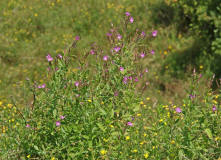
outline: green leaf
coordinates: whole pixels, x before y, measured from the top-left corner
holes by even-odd
[[[207,135],[210,139],[213,139],[212,133],[210,129],[208,128],[206,129],[205,130],[205,131]]]

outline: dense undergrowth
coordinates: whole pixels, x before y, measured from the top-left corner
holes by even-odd
[[[220,80],[209,66],[210,58],[206,60],[204,56],[194,55],[198,51],[205,51],[189,31],[177,31],[177,20],[172,18],[177,13],[171,9],[184,1],[175,2],[161,1],[146,1],[132,2],[123,0],[118,2],[75,1],[75,6],[81,4],[82,7],[73,7],[74,1],[65,1],[61,0],[51,1],[27,1],[13,0],[0,2],[1,6],[8,6],[2,9],[4,23],[0,25],[3,32],[1,49],[0,88],[0,125],[1,129],[0,142],[0,159],[108,159],[192,159],[205,159],[217,160],[221,158],[221,147]],[[14,11],[23,17],[13,15]],[[152,28],[154,23],[157,28]],[[22,68],[22,72],[16,72]],[[81,13],[78,17],[79,9]]]

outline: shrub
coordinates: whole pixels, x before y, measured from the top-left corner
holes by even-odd
[[[198,51],[201,53],[201,57],[205,57],[206,55],[206,59],[210,58],[210,61],[208,65],[211,67],[212,71],[220,75],[221,72],[219,71],[221,66],[218,64],[220,63],[215,60],[219,58],[220,58],[221,52],[221,21],[220,23],[221,15],[221,4],[220,0],[176,0],[171,0],[167,1],[167,3],[172,6],[178,11],[179,17],[177,20],[178,24],[184,29],[186,24],[190,30],[202,43],[203,40],[203,45],[202,45],[200,50]]]

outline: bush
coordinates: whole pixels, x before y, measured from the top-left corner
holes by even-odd
[[[219,0],[176,0],[170,0],[166,2],[175,8],[178,12],[179,16],[178,20],[178,24],[184,29],[186,24],[187,25],[194,35],[201,41],[203,41],[203,44],[200,51],[202,57],[206,57],[206,59],[210,58],[210,62],[208,65],[211,67],[212,71],[220,75],[221,72],[219,71],[221,67],[217,61],[215,60],[219,58],[220,58],[221,54],[221,20],[220,22],[221,16],[221,1]]]

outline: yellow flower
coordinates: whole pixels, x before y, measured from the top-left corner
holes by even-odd
[[[33,15],[36,17],[39,15],[36,13]]]
[[[147,135],[145,132],[144,134],[143,134],[145,138]]]
[[[144,157],[146,160],[149,156],[149,154],[147,153],[146,154],[145,152]]]
[[[92,103],[91,102],[93,101],[89,99],[88,102]]]
[[[172,139],[171,144],[175,144],[175,141],[173,140]]]
[[[126,140],[130,140],[130,136],[126,136]]]
[[[148,101],[151,99],[148,97],[145,99]]]
[[[142,105],[145,103],[142,101],[139,103]]]
[[[203,65],[200,65],[200,69],[203,69]]]
[[[140,145],[143,145],[144,143],[145,142],[140,142]]]
[[[134,153],[137,153],[138,151],[139,150],[135,149],[131,151]]]
[[[12,104],[10,104],[6,105],[10,108],[12,107]]]
[[[139,117],[142,115],[139,113],[136,115]]]
[[[104,155],[108,152],[106,150],[102,149],[100,152],[101,155]]]
[[[51,160],[55,160],[55,157],[52,157]]]
[[[30,158],[30,155],[27,155],[27,158]]]
[[[2,100],[1,102],[0,100],[0,107],[3,103]]]
[[[168,49],[171,50],[172,48],[171,44],[170,46],[169,44]]]

